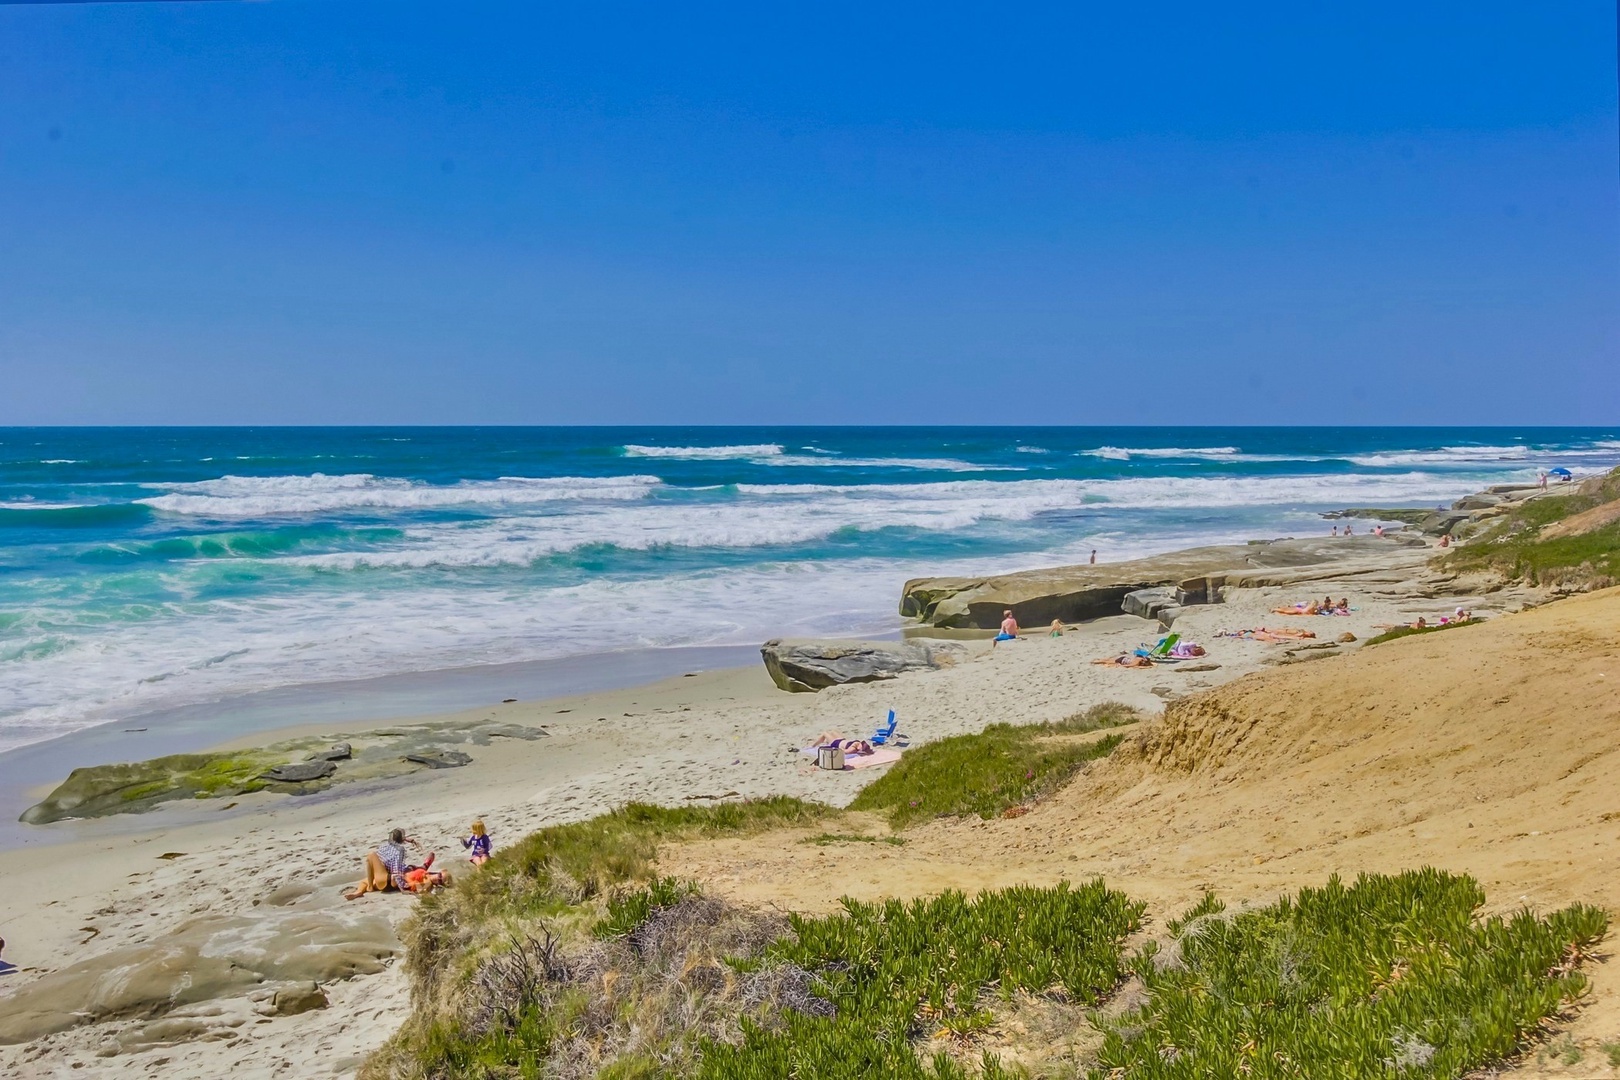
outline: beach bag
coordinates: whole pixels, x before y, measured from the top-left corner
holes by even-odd
[[[820,769],[832,771],[837,771],[845,768],[845,756],[844,751],[841,747],[831,746],[823,746],[818,748],[817,764]]]

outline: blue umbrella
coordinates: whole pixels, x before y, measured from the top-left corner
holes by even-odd
[[[1568,468],[1559,467],[1549,470],[1548,476],[1559,477],[1573,477],[1571,472]]]

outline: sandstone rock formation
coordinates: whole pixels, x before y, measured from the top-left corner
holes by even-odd
[[[1404,554],[1417,567],[1427,558],[1427,546],[1418,537],[1395,534],[1388,536],[1322,537],[1197,548],[1129,562],[1049,568],[983,578],[923,578],[905,583],[899,613],[939,627],[994,629],[1008,608],[1023,626],[1041,626],[1055,619],[1070,622],[1119,614],[1129,594],[1151,589],[1150,599],[1170,594],[1176,605],[1218,602],[1224,588],[1303,584],[1326,576],[1338,577],[1361,570],[1386,570]]]
[[[0,1043],[22,1042],[81,1024],[121,1018],[155,1020],[182,1006],[242,995],[265,984],[289,983],[287,1006],[317,1007],[307,990],[315,984],[379,971],[400,946],[389,922],[379,915],[342,910],[336,913],[287,911],[256,914],[252,917],[201,918],[154,943],[120,948],[43,976],[12,993],[0,1015]]]
[[[853,682],[869,682],[892,678],[905,671],[948,666],[962,654],[962,647],[950,643],[905,641],[887,642],[790,640],[774,639],[762,645],[761,654],[772,680],[782,689],[795,692],[812,692],[834,685]]]

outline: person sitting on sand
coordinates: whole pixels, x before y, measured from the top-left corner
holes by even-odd
[[[1418,629],[1422,629],[1427,628],[1428,624],[1425,617],[1420,616],[1413,625],[1413,628]]]
[[[997,643],[1017,639],[1019,627],[1011,609],[1004,610],[1004,617],[1000,625],[1000,631],[993,640],[992,647]]]
[[[408,864],[408,857],[405,846],[419,847],[418,842],[407,836],[401,828],[390,831],[389,838],[365,857],[365,878],[346,894],[344,899],[353,900],[369,892],[384,892],[391,887],[403,891],[408,891],[405,876]]]
[[[1449,533],[1442,535],[1439,539],[1438,546],[1441,548],[1448,548],[1451,543],[1451,537]]]
[[[0,975],[4,975],[13,973],[17,971],[16,966],[0,958]],[[0,937],[0,954],[3,954],[5,946],[5,940]]]
[[[1054,638],[1063,636],[1064,630],[1061,620],[1054,619],[1051,625],[1049,636]]]
[[[470,849],[469,861],[474,865],[480,866],[490,858],[492,847],[492,842],[486,830],[485,823],[481,820],[475,820],[470,827],[470,835],[461,840],[464,849]]]
[[[1384,537],[1384,531],[1383,526],[1380,524],[1374,527],[1372,531],[1374,536],[1379,537]]]

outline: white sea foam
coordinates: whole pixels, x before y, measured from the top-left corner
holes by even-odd
[[[629,444],[621,448],[625,457],[666,458],[696,460],[715,460],[765,458],[775,457],[783,453],[783,447],[777,444],[731,445],[704,447],[666,447]]]
[[[68,464],[83,463],[81,459],[41,459],[40,464]]]
[[[361,474],[258,477],[225,476],[214,480],[166,485],[171,493],[135,500],[162,512],[220,519],[240,519],[358,509],[414,510],[464,506],[521,507],[567,500],[630,500],[644,498],[662,482],[656,476],[524,478],[506,476],[493,481],[464,481],[449,485],[432,485],[410,480]]]
[[[1015,448],[1016,452],[1034,454],[1051,454],[1051,450],[1038,446],[1020,445]]]

